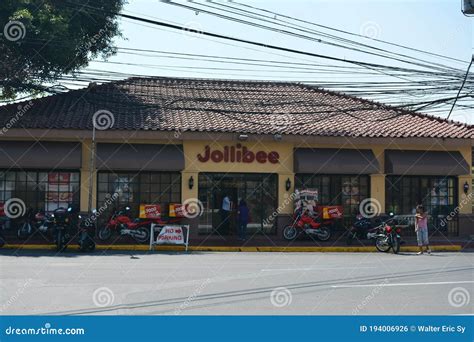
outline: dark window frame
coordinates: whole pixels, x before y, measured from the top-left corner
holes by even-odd
[[[403,176],[387,175],[385,180],[386,202],[386,209],[395,213],[405,215],[412,214],[412,210],[421,202],[425,207],[429,214],[433,214],[433,208],[436,213],[447,215],[459,204],[458,181],[456,176],[417,176],[409,175]],[[434,187],[436,183],[443,180],[447,181],[446,196],[432,196],[432,191],[436,191]],[[432,199],[436,199],[440,202],[442,198],[447,198],[447,204],[432,205]],[[426,191],[430,189],[429,193]]]
[[[79,210],[81,199],[81,174],[80,170],[62,169],[53,170],[43,169],[0,169],[0,202],[4,202],[10,198],[19,198],[25,203],[26,208],[30,208],[36,211],[38,210],[50,212],[55,209],[45,210],[46,203],[55,203],[59,205],[60,201],[46,201],[45,195],[47,191],[46,188],[43,189],[42,185],[48,184],[48,177],[44,181],[41,177],[41,174],[46,174],[46,178],[52,173],[67,173],[77,175],[77,181],[72,182],[71,177],[68,183],[70,185],[76,185],[76,189],[72,191],[73,200],[70,204]],[[7,192],[6,187],[6,183],[8,181],[5,177],[2,185],[1,179],[2,179],[1,175],[8,173],[15,173],[14,185],[13,196],[6,198],[5,192]],[[35,179],[30,178],[32,174],[35,174]],[[59,199],[59,193],[63,192],[58,189],[57,193]],[[33,184],[33,188],[30,188],[29,184]],[[20,184],[24,182],[26,186]],[[23,181],[23,173],[25,175]]]
[[[167,217],[169,213],[169,204],[176,203],[181,203],[182,189],[182,177],[181,172],[173,171],[107,171],[97,171],[96,207],[99,208],[104,205],[107,214],[101,216],[99,221],[105,221],[112,212],[128,205],[131,209],[131,214],[134,218],[139,216],[139,204],[161,204],[161,217]],[[119,177],[128,179],[127,184],[127,188],[132,189],[126,202],[120,196],[109,205],[105,206],[105,200],[115,192],[114,186],[120,183]],[[106,176],[106,181],[103,181],[104,175]],[[148,191],[141,191],[148,187]],[[105,186],[106,190],[102,190]]]
[[[295,176],[295,189],[312,188],[317,188],[319,193],[319,203],[322,205],[342,205],[344,209],[344,215],[345,221],[351,221],[359,211],[359,205],[362,200],[371,197],[371,184],[370,175],[366,174],[359,175],[357,174],[325,174],[297,173]],[[344,196],[342,187],[348,180],[344,178],[356,178],[358,186],[358,195],[349,194]],[[349,204],[343,203],[343,197],[349,200]],[[319,181],[314,182],[315,178]],[[356,203],[352,203],[354,199]]]

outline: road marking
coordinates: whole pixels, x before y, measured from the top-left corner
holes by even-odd
[[[470,283],[474,283],[474,281],[451,281],[447,282],[435,282],[413,283],[391,283],[369,284],[365,284],[343,285],[333,285],[330,287],[335,288],[347,288],[368,287],[383,287],[404,286],[415,286],[436,285],[461,284]]]
[[[371,269],[378,268],[374,266],[362,267],[364,266],[360,266],[358,267],[317,267],[297,268],[288,268],[268,269],[261,269],[262,272],[281,271],[300,271],[319,270],[329,270],[350,269]]]

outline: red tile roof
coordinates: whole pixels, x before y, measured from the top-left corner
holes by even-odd
[[[92,115],[99,110],[107,110],[113,114],[115,122],[111,130],[168,130],[191,131],[280,134],[327,136],[388,137],[469,138],[474,138],[474,126],[449,121],[435,117],[399,109],[374,102],[298,83],[228,80],[196,79],[151,77],[147,78],[132,78],[42,98],[31,101],[31,105],[12,127],[71,129],[92,129]],[[0,107],[0,122],[6,124],[18,111],[18,106],[26,103],[18,103]]]

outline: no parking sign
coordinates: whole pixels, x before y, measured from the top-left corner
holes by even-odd
[[[150,250],[152,250],[153,246],[156,245],[170,244],[175,245],[185,245],[188,250],[189,234],[189,225],[167,225],[161,226],[154,224],[151,225],[150,244]],[[155,232],[159,232],[155,240]]]

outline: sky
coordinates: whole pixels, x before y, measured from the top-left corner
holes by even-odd
[[[465,17],[461,11],[461,0],[380,0],[365,1],[353,0],[340,1],[300,0],[259,1],[235,0],[238,2],[269,10],[311,22],[414,48],[460,59],[465,62],[455,62],[378,43],[370,39],[359,38],[337,33],[337,35],[375,46],[418,57],[430,62],[438,62],[466,71],[472,55],[474,43],[472,31],[474,18]],[[211,63],[203,61],[163,58],[155,54],[139,55],[119,53],[108,60],[114,63],[90,62],[89,70],[105,70],[131,74],[178,77],[255,79],[310,82],[364,81],[369,82],[375,80],[374,76],[351,74],[344,76],[311,72],[276,72],[267,68]],[[155,0],[131,0],[124,6],[124,13],[177,24],[202,31],[206,31],[340,58],[398,66],[413,67],[392,60],[289,36],[215,17],[202,12],[195,12]],[[114,43],[120,47],[184,53],[203,54],[288,62],[334,64],[333,62],[308,56],[299,55],[196,35],[185,30],[172,30],[121,18],[120,27],[124,38],[117,38]],[[458,121],[474,123],[471,110],[457,109],[450,118]],[[197,69],[197,67],[213,67],[241,69],[237,70],[215,70]],[[174,1],[194,7],[197,2]],[[394,81],[393,77],[382,76],[375,79]],[[444,117],[448,114],[444,109],[435,114]],[[139,66],[113,63],[147,64],[147,66]],[[390,95],[381,98],[390,103]],[[335,32],[312,27],[328,33]],[[235,7],[233,2],[222,2]],[[204,2],[212,7],[214,2]]]

